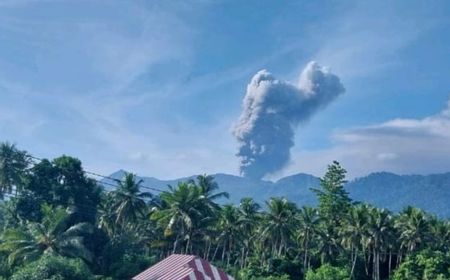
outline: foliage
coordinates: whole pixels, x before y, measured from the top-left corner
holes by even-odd
[[[431,251],[427,250],[418,253],[414,255],[409,256],[405,262],[403,262],[397,270],[391,280],[446,280],[450,279],[450,256],[438,251]]]
[[[0,250],[9,253],[8,262],[13,266],[16,262],[25,263],[39,259],[44,254],[67,256],[76,257],[80,257],[88,261],[92,259],[91,253],[83,246],[82,233],[90,233],[92,229],[90,225],[86,223],[80,223],[73,225],[67,224],[70,216],[64,209],[58,208],[53,208],[47,205],[43,205],[43,209],[44,217],[41,223],[28,222],[25,226],[5,230],[0,246]]]
[[[332,266],[328,264],[325,264],[313,271],[309,270],[306,274],[305,280],[345,280],[349,279],[349,274],[347,270],[343,268],[335,267]]]
[[[111,266],[110,270],[110,274],[113,279],[129,279],[134,276],[138,274],[147,268],[151,264],[155,263],[154,258],[137,254],[123,254],[121,258],[115,261]]]
[[[94,277],[87,266],[80,259],[70,259],[62,257],[50,256],[45,256],[35,262],[32,262],[21,268],[11,276],[11,280],[93,280]]]
[[[312,189],[318,196],[320,214],[330,223],[337,225],[339,224],[343,215],[347,213],[350,207],[351,200],[348,195],[348,192],[344,190],[344,185],[347,181],[345,179],[346,170],[340,166],[339,162],[335,161],[330,165],[329,165],[326,173],[322,179],[321,177],[320,183],[321,189]]]
[[[243,198],[238,205],[226,204],[229,194],[222,192],[212,176],[201,175],[192,180],[182,181],[163,192],[146,193],[144,183],[133,173],[125,173],[123,178],[112,179],[117,189],[106,191],[98,182],[87,176],[79,159],[64,155],[52,160],[30,161],[31,157],[27,152],[18,150],[14,145],[2,143],[0,149],[0,279],[35,279],[34,275],[40,279],[92,279],[92,274],[103,280],[129,279],[149,266],[173,253],[197,255],[225,270],[238,279],[333,279],[393,280],[410,279],[449,279],[449,256],[444,253],[450,251],[450,222],[430,215],[419,209],[411,207],[395,213],[351,200],[344,188],[346,170],[337,162],[333,162],[315,189],[319,203],[317,207],[298,206],[284,197],[272,197],[262,207],[251,198]]]
[[[24,171],[26,171],[30,163],[30,159],[28,155],[25,151],[21,151],[17,149],[15,145],[5,142],[0,144],[0,197],[2,197],[6,194],[11,194],[14,190],[16,193],[21,192],[26,181],[24,174]]]

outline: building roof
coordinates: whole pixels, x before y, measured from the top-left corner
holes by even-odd
[[[234,278],[202,259],[193,255],[188,255],[174,254],[159,262],[131,279],[135,280],[234,280]]]

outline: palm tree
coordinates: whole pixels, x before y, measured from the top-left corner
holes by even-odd
[[[272,249],[273,255],[282,256],[283,250],[286,251],[289,243],[291,241],[296,222],[295,216],[297,212],[297,206],[284,198],[272,198],[267,202],[268,212],[265,217],[265,221],[261,235],[262,238],[270,240],[272,244]]]
[[[68,224],[71,215],[61,208],[55,208],[45,205],[42,208],[44,217],[41,223],[28,223],[26,227],[9,229],[4,232],[0,246],[0,250],[8,253],[8,262],[12,265],[18,262],[27,263],[36,260],[44,254],[59,255],[69,257],[78,257],[90,262],[92,259],[92,254],[84,245],[82,236],[92,232],[92,226],[88,223],[80,223],[73,225]]]
[[[392,217],[389,211],[383,209],[379,209],[374,207],[370,207],[369,212],[367,228],[367,235],[365,239],[365,245],[372,250],[373,271],[373,276],[372,276],[374,280],[380,280],[380,256],[383,250],[387,248],[392,232]]]
[[[331,263],[336,260],[337,254],[341,251],[340,243],[336,235],[336,229],[333,225],[326,222],[321,222],[318,228],[316,240],[317,252],[320,257],[321,263]]]
[[[301,247],[304,251],[303,264],[303,268],[305,272],[309,266],[309,255],[310,245],[312,240],[318,231],[318,227],[320,222],[320,218],[318,210],[314,208],[305,206],[299,211],[298,217],[299,223],[299,227],[297,233],[297,241],[299,242]]]
[[[240,202],[239,209],[239,216],[238,223],[242,233],[242,241],[244,245],[241,249],[241,269],[246,265],[250,248],[254,246],[253,242],[255,238],[256,233],[256,229],[258,225],[261,220],[260,205],[251,198],[243,198]]]
[[[164,228],[165,237],[169,237],[175,235],[175,239],[172,251],[174,253],[178,251],[178,246],[180,241],[187,241],[185,248],[185,252],[190,251],[190,242],[195,226],[199,224],[200,220],[209,218],[204,216],[203,217],[204,203],[205,201],[202,196],[200,188],[195,185],[184,182],[179,182],[176,188],[169,186],[169,191],[161,193],[161,206],[159,210],[155,211],[152,215],[152,219],[156,220],[160,226]]]
[[[227,257],[227,261],[226,265],[227,269],[230,263],[231,254],[235,253],[236,244],[240,241],[241,233],[241,229],[239,225],[239,210],[235,206],[231,205],[225,205],[221,211],[221,215],[218,226],[219,228],[220,234],[218,239],[219,243],[222,243],[222,262],[224,262],[225,254]]]
[[[191,180],[189,183],[198,187],[200,191],[200,195],[203,202],[205,208],[203,210],[206,215],[217,218],[220,211],[220,206],[216,201],[222,198],[229,198],[229,194],[226,192],[216,192],[219,188],[218,184],[214,181],[214,177],[210,175],[198,175],[197,178],[197,182]]]
[[[434,217],[430,219],[429,223],[430,235],[429,246],[435,249],[436,250],[440,250],[444,252],[449,251],[450,249],[450,221],[442,221],[435,217]]]
[[[359,251],[363,249],[363,254],[365,254],[364,250],[363,241],[364,238],[367,234],[368,210],[368,206],[364,205],[357,205],[351,209],[348,215],[344,224],[341,228],[341,242],[342,246],[350,251],[351,261],[351,267],[350,278],[353,278],[355,268],[358,257]]]
[[[206,199],[212,202],[218,199],[223,198],[229,198],[229,194],[226,192],[221,192],[215,193],[219,188],[218,184],[214,181],[214,177],[210,175],[201,175],[197,176],[197,181],[196,185],[200,187],[202,195],[204,195]]]
[[[412,207],[408,207],[400,213],[395,222],[395,227],[399,232],[400,236],[399,238],[401,249],[408,254],[414,251],[419,246],[426,241],[427,237],[429,233],[429,227],[428,218],[425,213],[421,210],[417,208]]]
[[[112,192],[113,200],[114,200],[113,207],[116,213],[116,223],[126,227],[134,225],[137,221],[145,216],[147,208],[146,198],[150,198],[153,196],[147,192],[141,192],[140,190],[143,180],[137,180],[136,175],[128,173],[124,176],[123,180],[119,181],[119,185],[117,189]]]
[[[5,193],[12,193],[14,189],[18,193],[21,191],[24,184],[24,173],[26,170],[30,163],[30,158],[25,151],[19,151],[14,144],[11,144],[7,142],[0,143],[0,195],[2,198]]]
[[[113,195],[106,195],[102,198],[102,202],[99,206],[98,225],[98,227],[104,231],[108,235],[111,240],[115,240],[118,229],[118,224],[116,223],[117,217],[116,209],[114,207],[115,202]]]

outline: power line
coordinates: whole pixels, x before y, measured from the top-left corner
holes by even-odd
[[[86,174],[94,175],[100,177],[112,180],[115,182],[120,183],[120,180],[117,179],[112,177],[103,175],[96,173],[84,170],[82,172]],[[98,183],[104,185],[108,185],[113,187],[116,188],[121,187],[118,185],[103,181],[90,177],[88,178]],[[80,204],[81,203],[73,204],[67,203],[68,206],[78,207],[76,208],[84,207],[90,210],[94,207],[92,205]],[[11,198],[15,198],[20,197],[18,193],[14,194],[5,192],[6,193],[2,193],[3,197]],[[27,154],[28,157],[35,160],[41,162],[45,160],[41,158],[39,158],[30,154]],[[165,191],[159,189],[140,185],[139,187],[143,188],[147,188],[158,192],[163,192]],[[148,203],[152,202],[152,200],[147,200],[144,198],[132,196],[133,197],[141,199]],[[115,191],[111,190],[104,189],[105,192],[110,193]],[[22,170],[16,169],[17,171],[22,172],[24,171]],[[36,164],[36,161],[32,163]],[[83,212],[78,210],[77,210],[79,212]]]
[[[95,172],[84,170],[83,171],[84,173],[90,175],[96,176],[102,178],[111,180],[117,183],[121,182],[120,181],[119,179],[104,175]],[[163,192],[165,191],[157,188],[156,188],[143,185],[138,186],[145,189],[152,190],[158,192]],[[100,180],[95,179],[91,177],[91,178],[101,184],[103,184],[115,187],[119,187],[119,185],[114,184],[110,183]],[[30,154],[27,154],[28,157],[41,162],[45,159],[37,157]]]
[[[85,204],[77,204],[67,203],[66,210],[66,212],[69,207],[74,207],[75,209],[71,214],[76,214],[74,213],[89,215],[95,214],[96,215],[98,214],[99,210],[97,206],[89,206]],[[20,197],[20,194],[5,193],[4,192],[3,197],[10,198],[16,198]],[[59,207],[61,206],[63,205],[59,205]]]
[[[88,178],[102,185],[107,185],[116,188],[120,187],[121,180],[94,172],[85,170],[81,170],[84,174],[88,175]],[[66,202],[66,207],[75,207],[75,213],[80,213],[89,215],[94,214],[96,215],[99,210],[97,205],[89,205],[81,203],[74,203]],[[9,192],[9,193],[6,192],[0,195],[1,199],[7,198],[11,199],[20,197],[20,193],[13,193]],[[37,157],[27,153],[26,156],[31,159],[33,164],[37,164],[36,161],[41,162],[45,160],[45,159]],[[160,189],[143,185],[139,185],[139,187],[161,193],[166,191]],[[94,176],[113,181],[115,184],[108,182],[103,181],[92,177]],[[147,203],[151,203],[153,199],[147,200],[141,197],[130,196],[141,199]],[[111,193],[115,191],[104,189],[104,192]],[[25,170],[17,170],[22,172]],[[50,162],[52,165],[54,164]]]

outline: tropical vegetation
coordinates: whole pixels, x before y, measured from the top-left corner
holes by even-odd
[[[243,198],[238,206],[227,203],[227,197],[237,195],[222,192],[212,176],[200,175],[194,180],[186,181],[159,191],[148,186],[131,173],[116,181],[107,178],[102,182],[95,179],[83,169],[81,162],[74,157],[62,156],[51,160],[35,158],[10,143],[1,143],[0,149],[0,279],[71,279],[129,279],[149,266],[173,253],[197,255],[219,266],[238,279],[283,279],[330,280],[353,279],[381,280],[450,279],[450,222],[410,206],[397,214],[385,209],[380,209],[351,199],[345,189],[346,171],[338,162],[331,163],[318,186],[313,189],[318,199],[318,205],[297,205],[282,197],[273,197],[261,205],[251,198]],[[106,191],[104,184],[114,184],[115,190]]]

